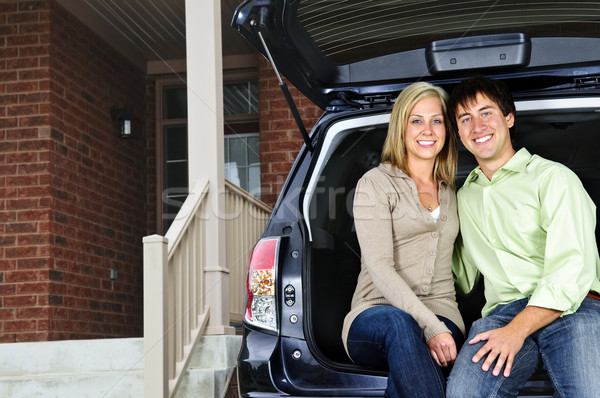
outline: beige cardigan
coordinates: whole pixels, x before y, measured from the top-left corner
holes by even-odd
[[[349,328],[357,315],[363,311],[376,305],[392,305],[412,315],[423,330],[426,340],[449,330],[435,315],[441,315],[451,320],[464,332],[464,324],[457,306],[451,268],[453,245],[459,229],[455,191],[441,182],[439,186],[440,215],[437,223],[420,203],[415,183],[403,172],[388,164],[382,164],[367,172],[359,181],[356,188],[353,207],[356,229],[361,251],[361,268],[351,305],[351,310],[345,318],[342,331],[342,338],[346,349]]]

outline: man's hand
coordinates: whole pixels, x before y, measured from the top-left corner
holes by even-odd
[[[482,366],[482,370],[487,372],[496,359],[496,364],[492,372],[493,376],[498,376],[502,369],[502,367],[506,364],[503,375],[509,377],[514,358],[521,348],[527,336],[509,324],[507,326],[478,334],[468,342],[471,344],[475,344],[482,341],[488,341],[475,355],[472,359],[473,363],[478,363],[487,353],[487,357]]]
[[[503,366],[506,364],[503,374],[504,377],[509,377],[513,362],[516,355],[522,347],[526,338],[534,332],[556,320],[562,313],[556,310],[533,306],[528,306],[515,316],[512,321],[502,328],[492,330],[478,334],[467,343],[474,344],[483,341],[488,341],[475,355],[472,359],[473,363],[478,363],[487,353],[487,357],[482,366],[482,371],[488,371],[495,359],[496,364],[492,372],[493,376],[498,376],[502,370]]]
[[[427,340],[427,345],[433,358],[434,358],[438,365],[442,367],[446,367],[455,361],[457,354],[456,345],[451,333],[446,332],[435,336],[428,341]]]

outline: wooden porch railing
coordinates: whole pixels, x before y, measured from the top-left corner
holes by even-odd
[[[225,179],[226,196],[225,201],[225,208],[227,213],[226,228],[226,237],[227,265],[230,272],[230,281],[229,304],[230,321],[241,323],[245,309],[244,304],[248,263],[252,249],[262,234],[272,210],[269,206],[255,198],[246,191]]]
[[[190,193],[165,236],[153,235],[144,238],[144,397],[174,397],[199,336],[203,334],[211,311],[223,311],[223,308],[208,308],[204,301],[204,240],[208,232],[203,218],[206,196],[209,189],[209,180],[200,180]],[[243,304],[247,263],[251,249],[259,238],[271,211],[269,207],[226,180],[225,207],[227,267],[230,273],[229,306],[230,320],[240,321],[244,311]]]

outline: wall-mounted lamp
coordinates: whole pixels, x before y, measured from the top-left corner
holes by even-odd
[[[128,138],[132,137],[132,119],[128,112],[126,107],[122,108],[118,108],[117,106],[113,105],[110,109],[110,113],[112,120],[118,122],[119,136],[122,138]]]

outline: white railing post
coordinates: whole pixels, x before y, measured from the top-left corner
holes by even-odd
[[[158,235],[143,237],[144,274],[143,278],[144,294],[144,398],[165,398],[169,396],[168,350],[167,286],[167,249],[168,239]]]

